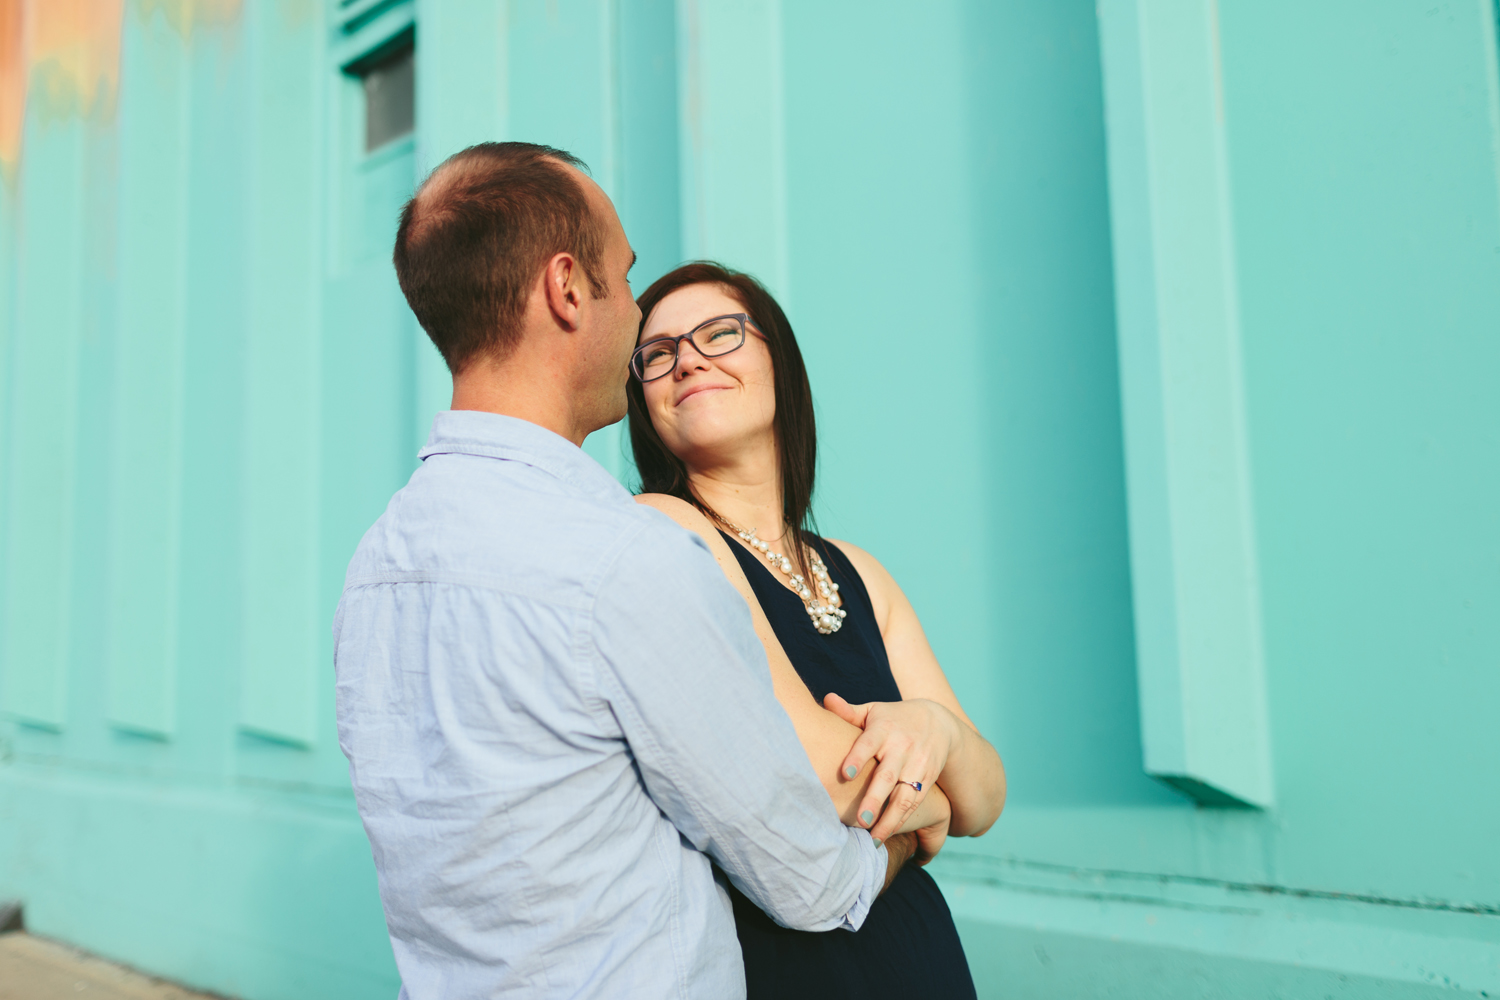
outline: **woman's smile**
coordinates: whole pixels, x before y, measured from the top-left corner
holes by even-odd
[[[706,393],[734,388],[732,386],[716,384],[700,384],[686,389],[675,402],[673,406],[682,406],[690,397],[701,396]]]

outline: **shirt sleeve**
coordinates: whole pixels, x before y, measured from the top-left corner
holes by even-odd
[[[858,930],[883,884],[888,855],[864,830],[844,826],[815,773],[790,721],[775,698],[766,657],[743,599],[727,580],[701,539],[652,511],[653,518],[618,554],[601,578],[589,624],[601,695],[608,701],[630,745],[649,795],[688,841],[714,858],[734,884],[779,924],[801,931]]]

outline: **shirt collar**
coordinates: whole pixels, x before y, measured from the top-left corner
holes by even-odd
[[[436,413],[426,446],[418,452],[418,458],[425,461],[430,456],[444,454],[464,454],[519,462],[543,471],[585,494],[604,499],[629,501],[629,494],[612,475],[580,448],[553,432],[526,420],[483,411],[451,410]]]

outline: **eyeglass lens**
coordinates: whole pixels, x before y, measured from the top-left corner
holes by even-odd
[[[693,346],[702,357],[714,357],[729,353],[741,345],[745,335],[743,326],[737,318],[729,317],[714,320],[694,330],[691,335]],[[680,340],[665,338],[646,345],[633,359],[638,375],[642,381],[649,381],[667,374],[676,364],[680,347]]]

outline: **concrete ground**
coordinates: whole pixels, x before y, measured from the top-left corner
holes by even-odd
[[[20,932],[0,934],[0,1000],[79,1000],[219,1000],[142,974],[59,943]]]

